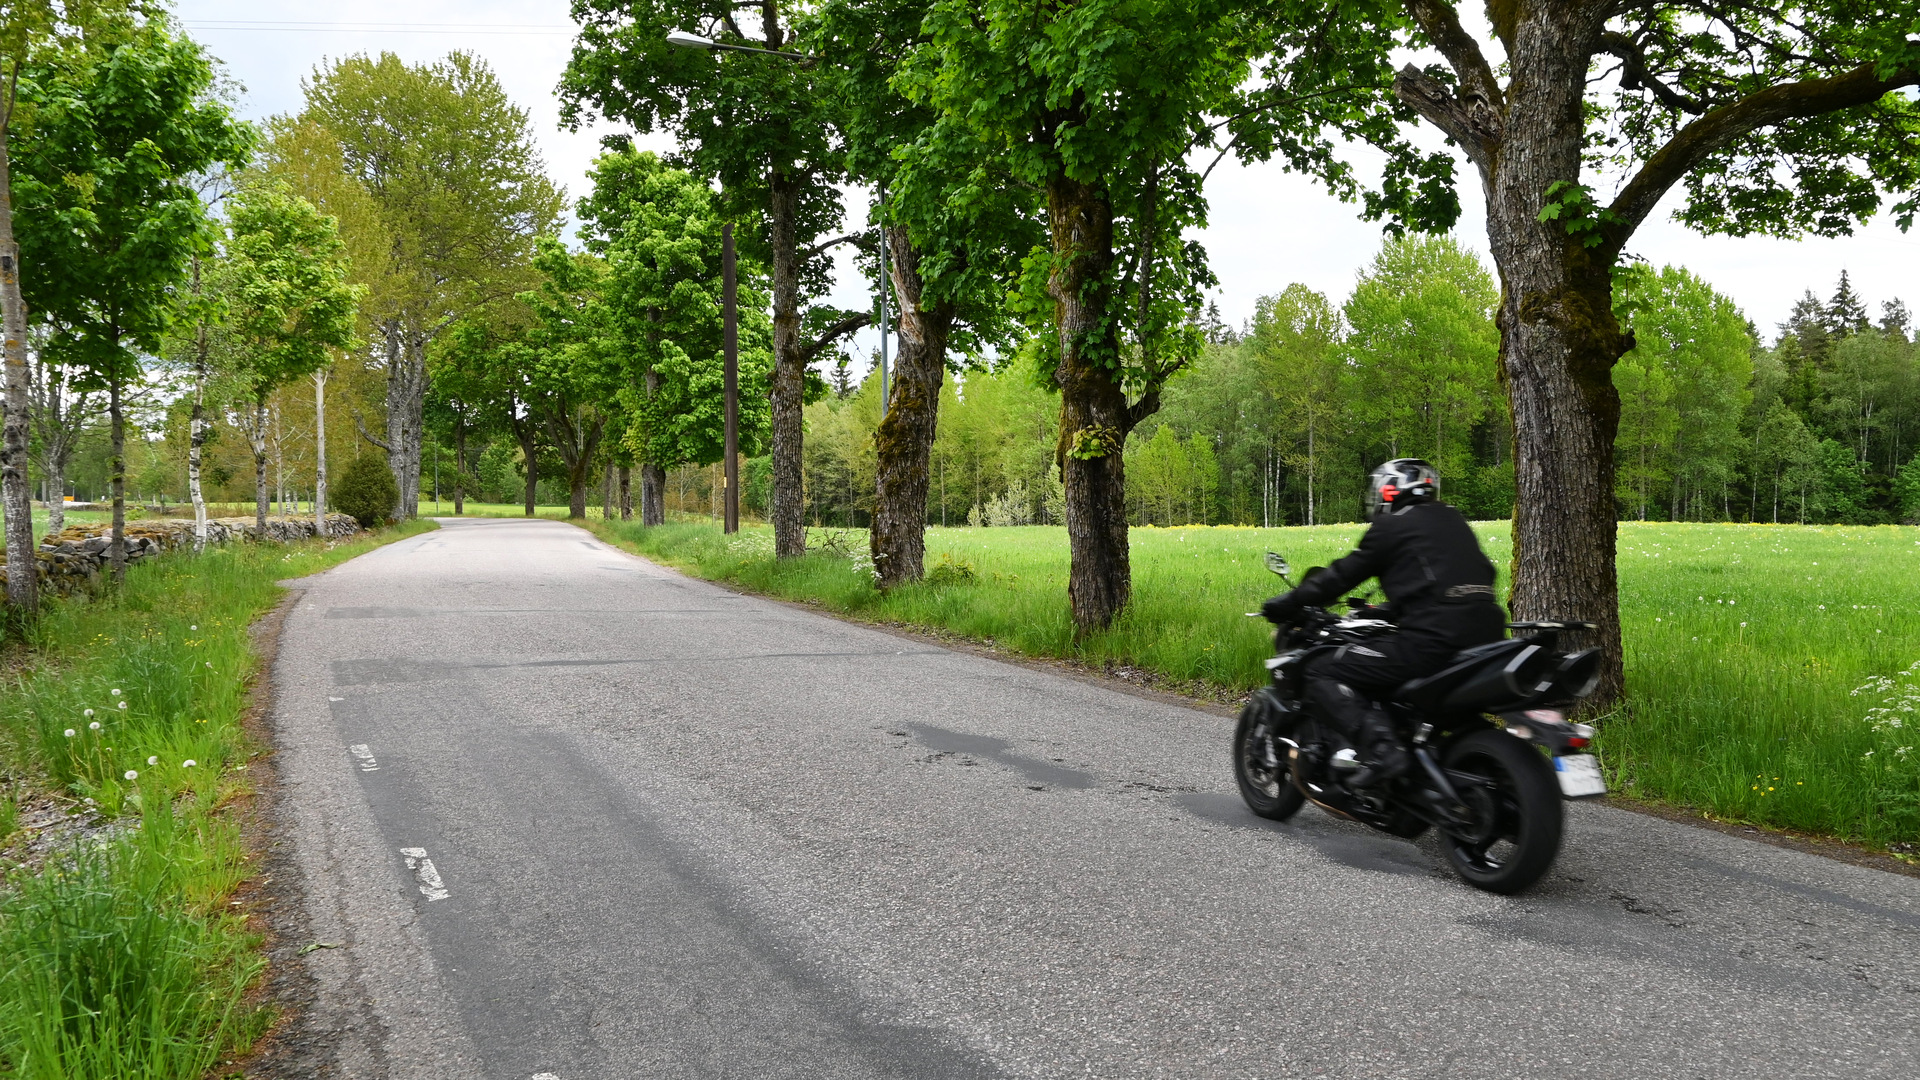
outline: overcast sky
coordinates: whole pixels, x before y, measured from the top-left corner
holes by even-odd
[[[509,94],[530,112],[551,173],[575,199],[585,192],[584,176],[605,130],[569,132],[559,129],[556,86],[568,59],[571,39],[567,0],[335,0],[325,5],[289,0],[178,0],[178,16],[246,88],[243,111],[260,118],[299,109],[302,79],[328,58],[386,50],[417,63],[459,48],[481,55],[493,66]],[[1241,167],[1227,161],[1209,181],[1211,227],[1201,235],[1221,283],[1217,298],[1226,320],[1237,325],[1252,313],[1257,298],[1300,281],[1340,301],[1379,246],[1380,230],[1306,180],[1271,166]],[[1656,264],[1686,265],[1735,301],[1768,334],[1808,287],[1826,297],[1844,268],[1877,318],[1880,302],[1898,296],[1920,308],[1920,231],[1903,235],[1886,219],[1875,220],[1851,238],[1793,241],[1699,237],[1670,221],[1671,199],[1639,231],[1629,249]],[[1464,161],[1458,167],[1466,213],[1457,230],[1464,242],[1484,252],[1485,234],[1478,181]],[[871,288],[843,262],[834,302],[851,308],[866,305]],[[863,357],[875,347],[871,332],[859,348]]]

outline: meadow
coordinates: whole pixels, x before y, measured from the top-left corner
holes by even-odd
[[[1629,700],[1597,721],[1601,753],[1615,789],[1626,796],[1694,808],[1714,816],[1879,844],[1920,841],[1920,758],[1911,735],[1920,718],[1920,672],[1904,674],[1920,660],[1920,528],[1621,523],[1618,542]],[[1358,525],[1265,529],[1233,527],[1139,528],[1132,531],[1133,603],[1111,630],[1075,641],[1065,602],[1067,553],[1064,529],[1045,527],[928,530],[928,582],[883,594],[873,588],[863,530],[812,530],[808,558],[776,563],[768,528],[751,524],[731,538],[703,520],[643,529],[633,522],[592,522],[592,527],[631,549],[693,573],[866,619],[944,630],[1034,656],[1137,666],[1198,688],[1243,692],[1261,683],[1272,640],[1265,621],[1244,616],[1282,586],[1262,566],[1263,552],[1277,549],[1301,569],[1344,554],[1361,531]],[[1496,566],[1510,561],[1509,525],[1496,521],[1475,526]]]
[[[78,596],[52,602],[29,628],[29,646],[0,677],[0,972],[0,1076],[25,1080],[198,1078],[258,1033],[272,1014],[247,1006],[245,992],[262,966],[255,936],[232,900],[250,870],[233,807],[251,792],[246,765],[261,750],[241,727],[256,669],[248,627],[284,594],[276,580],[308,575],[398,538],[435,527],[418,522],[349,540],[285,545],[233,544],[196,557],[181,551],[130,567],[124,587],[101,597]],[[24,855],[17,834],[30,815],[42,822],[49,810],[79,827],[70,843],[37,857]]]

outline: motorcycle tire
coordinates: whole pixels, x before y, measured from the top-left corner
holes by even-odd
[[[1280,821],[1290,819],[1303,805],[1305,797],[1293,782],[1287,746],[1272,744],[1272,737],[1286,733],[1279,730],[1280,711],[1257,693],[1242,711],[1233,738],[1233,758],[1234,774],[1244,801],[1253,813],[1263,818]]]
[[[1534,884],[1549,869],[1558,854],[1564,827],[1564,806],[1551,765],[1535,746],[1500,731],[1479,731],[1448,747],[1443,763],[1449,774],[1462,773],[1486,779],[1486,785],[1455,783],[1460,793],[1481,824],[1476,830],[1448,833],[1442,842],[1450,863],[1463,880],[1476,888],[1502,895],[1517,894]]]

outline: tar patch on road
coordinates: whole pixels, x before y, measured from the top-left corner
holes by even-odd
[[[1092,788],[1098,780],[1093,774],[1040,761],[1012,752],[1010,741],[983,736],[971,735],[925,724],[907,724],[907,728],[912,731],[922,744],[938,752],[969,755],[987,759],[1017,771],[1030,782],[1052,787],[1075,790]]]

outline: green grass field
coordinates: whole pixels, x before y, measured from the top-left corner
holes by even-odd
[[[1920,840],[1920,751],[1909,750],[1913,724],[1875,727],[1866,716],[1885,693],[1853,693],[1874,677],[1893,678],[1920,658],[1920,529],[1908,527],[1824,527],[1622,523],[1620,564],[1630,703],[1599,722],[1602,752],[1616,788],[1629,795],[1700,808],[1720,817],[1880,843]],[[630,523],[596,524],[612,538],[690,572],[867,618],[949,630],[1033,655],[1144,666],[1171,678],[1245,691],[1262,681],[1271,638],[1265,622],[1244,617],[1281,586],[1261,565],[1265,550],[1280,550],[1299,568],[1326,562],[1351,548],[1359,525],[1274,529],[1204,527],[1132,530],[1133,604],[1112,629],[1076,643],[1065,603],[1067,543],[1061,528],[931,529],[928,538],[929,582],[882,595],[872,587],[864,531],[813,530],[815,546],[838,531],[833,551],[777,565],[764,525],[726,539],[709,523],[688,522],[647,530]],[[1496,566],[1509,562],[1509,527],[1504,522],[1476,526]]]

